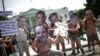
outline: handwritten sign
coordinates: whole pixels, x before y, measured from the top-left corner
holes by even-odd
[[[57,28],[54,29],[54,35],[58,35],[59,34],[63,37],[67,37],[68,33],[68,30],[67,32],[68,27],[66,23],[58,22],[56,22],[55,25]]]
[[[0,28],[2,32],[1,33],[2,36],[14,35],[18,34],[18,28],[17,21],[15,20],[8,20],[6,21],[0,21]]]

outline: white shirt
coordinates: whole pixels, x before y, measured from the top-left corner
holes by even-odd
[[[19,32],[17,36],[16,35],[16,40],[19,41],[27,41],[27,35],[24,30],[25,29],[19,28]]]

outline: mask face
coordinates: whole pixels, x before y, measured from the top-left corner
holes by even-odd
[[[69,12],[70,19],[73,13],[74,15],[74,11],[73,11]]]
[[[94,17],[94,16],[91,10],[87,10],[85,13],[85,17],[88,19],[90,19]]]
[[[76,15],[71,15],[70,18],[70,23],[74,25],[76,25],[78,21],[78,16]]]
[[[52,24],[53,22],[55,25],[55,22],[59,22],[59,20],[57,16],[55,15],[51,17]]]
[[[48,33],[45,28],[45,27],[41,25],[42,26],[37,26],[35,29],[37,39],[43,42],[47,41],[48,37]]]
[[[45,18],[43,14],[38,14],[37,17],[37,23],[39,24],[43,24],[45,22]]]
[[[25,18],[21,18],[18,22],[19,27],[24,28],[26,25],[26,19]]]

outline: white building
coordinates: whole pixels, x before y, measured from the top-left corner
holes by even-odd
[[[40,10],[45,11],[47,18],[46,22],[47,20],[47,24],[49,22],[48,19],[49,15],[54,12],[56,12],[62,16],[63,18],[63,20],[68,20],[69,18],[68,13],[69,11],[67,7],[62,7],[64,8],[54,9],[50,9],[46,10],[42,9],[36,9],[32,8],[25,12],[21,12],[20,15],[26,16],[28,19],[27,18],[29,25],[28,27],[32,30],[36,23],[36,21],[35,14]],[[15,16],[14,18],[18,17],[19,16]]]

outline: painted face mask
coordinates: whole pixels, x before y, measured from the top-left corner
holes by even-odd
[[[75,16],[73,13],[70,17],[70,23],[74,25],[76,25],[78,21],[78,17],[75,13]]]
[[[39,15],[38,13],[36,19],[37,17],[37,24],[44,24],[45,20],[45,19],[44,15],[40,13]]]
[[[46,42],[48,38],[44,36],[39,36],[38,39],[43,42]]]
[[[37,26],[35,30],[36,31],[36,35],[37,39],[43,42],[47,41],[48,37],[48,34],[44,26]]]

